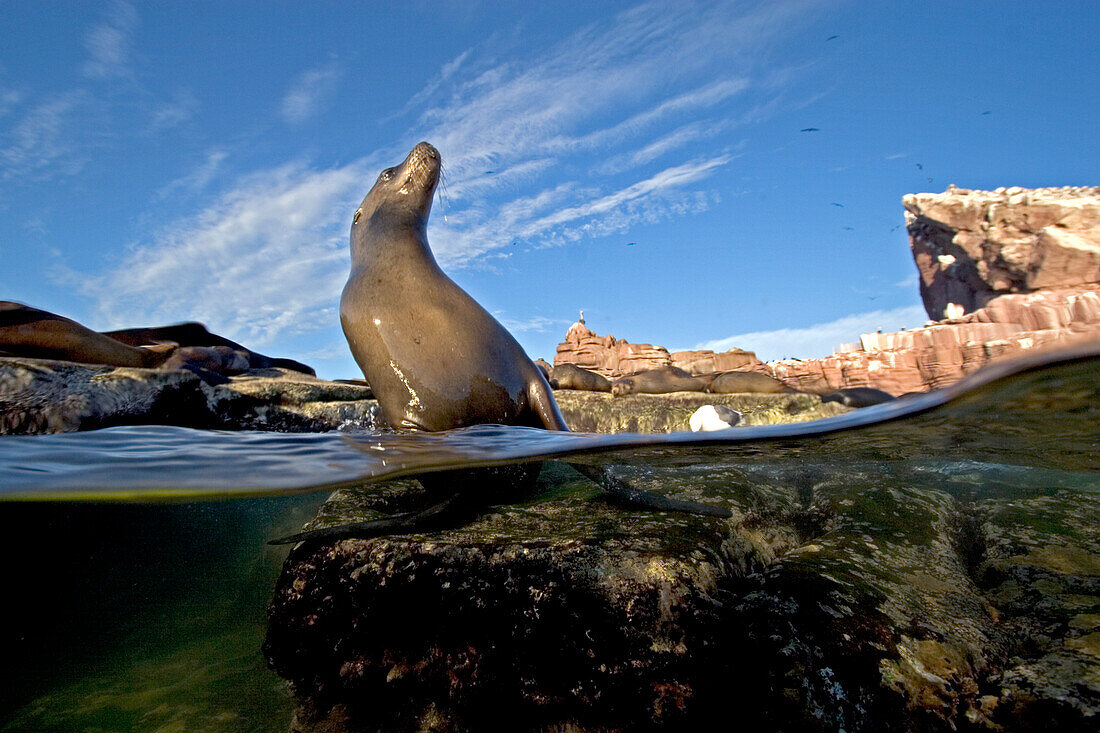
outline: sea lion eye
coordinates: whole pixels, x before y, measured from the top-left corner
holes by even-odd
[[[393,168],[390,168],[383,171],[380,175],[379,180],[382,181],[388,181],[393,177],[395,172]]]

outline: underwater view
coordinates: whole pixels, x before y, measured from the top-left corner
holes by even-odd
[[[960,580],[918,555],[950,547],[970,587],[1001,614],[1012,614],[1015,599],[993,567],[1023,554],[1048,575],[1012,592],[1043,594],[1038,614],[1061,653],[1095,654],[1100,608],[1100,430],[1100,352],[1095,347],[1044,359],[999,364],[950,388],[809,423],[734,428],[709,434],[557,434],[535,429],[486,426],[423,436],[360,432],[290,435],[140,426],[46,436],[10,436],[0,439],[0,493],[9,600],[4,606],[3,730],[287,730],[295,708],[288,685],[267,664],[299,683],[309,646],[300,637],[284,649],[285,621],[276,587],[287,548],[264,544],[304,525],[327,526],[415,503],[418,487],[401,478],[431,471],[547,459],[535,491],[508,504],[487,505],[444,532],[412,534],[407,541],[475,547],[487,542],[543,547],[615,543],[629,553],[696,554],[719,567],[747,561],[742,571],[714,581],[713,592],[753,597],[742,588],[750,574],[765,575],[811,551],[820,562],[832,540],[834,568],[801,567],[800,573],[849,585],[859,575],[867,593],[891,591],[891,604],[931,603],[921,636],[988,655],[987,668],[1053,653],[1034,639],[1029,650],[958,629],[973,621],[955,607]],[[596,487],[557,461],[610,466],[641,488],[730,507],[732,519],[646,512],[610,506]],[[739,697],[751,688],[713,649],[672,670],[695,688],[696,705],[715,705],[699,678],[738,679]],[[400,598],[389,611],[377,609],[375,636],[400,636],[424,617],[399,626]],[[506,706],[511,679],[483,680],[476,699]],[[853,569],[847,544],[861,538],[874,548],[874,564]],[[551,720],[558,705],[508,708],[518,721]],[[609,677],[604,692],[607,713],[615,710],[623,681]],[[571,674],[566,632],[561,633],[562,674]],[[918,595],[900,575],[928,575]],[[755,536],[756,555],[729,549]],[[677,642],[691,646],[703,623]],[[716,636],[713,646],[748,643]],[[438,618],[428,636],[448,633]],[[860,612],[885,613],[875,600]],[[375,711],[381,720],[395,713],[384,705]],[[392,537],[341,543],[399,542]],[[479,625],[469,643],[489,632]],[[316,518],[331,489],[339,489]],[[843,700],[831,714],[844,718]]]
[[[399,2],[225,3],[6,2],[0,15],[0,462],[0,732],[609,733],[730,730],[770,733],[1094,733],[1100,729],[1100,240],[1096,94],[1096,1],[896,4],[819,0],[618,0],[608,3]]]

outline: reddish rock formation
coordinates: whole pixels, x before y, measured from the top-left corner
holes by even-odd
[[[702,374],[714,372],[730,371],[762,364],[754,352],[733,348],[725,352],[719,353],[708,350],[680,351],[671,353],[672,364],[692,374]]]
[[[1002,294],[1028,292],[1048,288],[1063,288],[1100,282],[1100,187],[1072,187],[1036,189],[1002,188],[991,191],[974,191],[951,187],[943,194],[910,194],[903,198],[912,252],[920,274],[920,292],[930,318],[937,320],[975,311]]]
[[[862,335],[860,350],[835,353],[819,359],[777,361],[749,369],[770,375],[801,391],[821,392],[846,387],[866,386],[878,388],[896,395],[946,386],[994,360],[1017,355],[1032,349],[1067,345],[1077,340],[1100,339],[1100,293],[1087,287],[1000,296],[985,307],[963,317],[904,332]]]
[[[610,335],[600,336],[586,327],[583,321],[577,321],[568,330],[565,341],[558,345],[554,361],[555,365],[571,363],[596,372],[608,378],[615,378],[658,367],[672,365],[672,359],[666,348],[647,344],[632,344]]]
[[[734,349],[721,353],[705,350],[675,352],[671,354],[664,347],[647,344],[633,344],[610,335],[601,336],[587,328],[583,321],[577,321],[569,328],[564,342],[558,345],[554,361],[555,365],[570,363],[592,370],[610,379],[626,376],[639,372],[664,366],[675,366],[694,374],[732,370],[744,367],[762,364],[752,352]]]
[[[946,386],[990,362],[1038,348],[1066,345],[1077,340],[1100,339],[1100,187],[1030,189],[1010,188],[989,192],[950,188],[943,194],[912,194],[903,198],[912,253],[920,274],[921,293],[927,311],[937,322],[907,332],[863,334],[858,345],[822,358],[761,363],[752,352],[733,350],[724,354],[688,351],[670,354],[660,346],[628,344],[611,336],[599,337],[578,321],[558,348],[555,363],[574,362],[611,378],[671,363],[695,374],[736,369],[768,374],[802,391],[823,392],[846,387],[874,387],[896,395]]]

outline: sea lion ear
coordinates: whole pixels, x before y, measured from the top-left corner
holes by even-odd
[[[362,207],[359,207],[355,212],[353,220],[353,225],[358,222],[363,212]]]

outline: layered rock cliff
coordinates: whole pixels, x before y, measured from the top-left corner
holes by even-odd
[[[559,345],[555,363],[574,362],[612,378],[672,363],[695,374],[732,369],[765,373],[803,391],[820,392],[846,387],[875,387],[896,395],[946,386],[992,361],[1034,349],[1100,338],[1100,187],[1077,187],[975,191],[951,187],[943,194],[914,194],[903,197],[911,250],[918,270],[923,303],[933,321],[921,328],[899,332],[861,335],[858,345],[821,358],[760,362],[751,351],[670,353],[660,346],[628,344],[611,336],[599,336],[578,321]]]
[[[952,186],[943,194],[909,194],[903,200],[911,250],[920,275],[920,293],[930,318],[936,320],[950,318],[982,308],[995,298],[1008,294],[1100,284],[1100,187],[1071,187],[1034,189],[1000,188],[990,192],[962,189]]]
[[[664,366],[676,366],[695,374],[717,371],[728,371],[762,364],[753,352],[735,349],[720,353],[704,350],[669,352],[666,348],[649,344],[632,344],[623,339],[618,339],[611,335],[601,336],[587,328],[583,321],[577,321],[569,328],[564,342],[558,345],[554,361],[555,365],[570,363],[592,370],[610,379],[614,379],[639,372]]]

